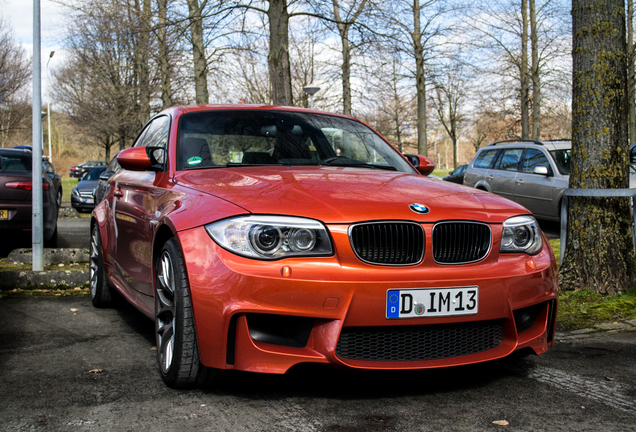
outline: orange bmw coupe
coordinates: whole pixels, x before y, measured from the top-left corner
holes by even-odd
[[[150,120],[131,147],[116,156],[122,169],[110,178],[104,199],[93,211],[91,223],[90,292],[95,307],[109,306],[116,291],[155,322],[159,369],[165,384],[177,388],[207,385],[224,369],[281,374],[299,363],[323,363],[342,367],[372,369],[423,369],[470,364],[501,358],[521,349],[541,355],[552,345],[557,305],[557,267],[551,248],[533,216],[524,207],[492,194],[427,177],[434,168],[430,158],[402,154],[371,128],[355,118],[298,108],[242,105],[209,105],[169,108]]]

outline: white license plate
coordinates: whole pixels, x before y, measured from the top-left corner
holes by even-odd
[[[90,204],[94,203],[94,198],[87,198],[86,197],[85,202]]]
[[[387,290],[387,299],[386,318],[410,318],[433,317],[468,315],[472,315],[478,313],[478,286],[472,286],[468,287],[438,288],[425,289],[393,290]]]

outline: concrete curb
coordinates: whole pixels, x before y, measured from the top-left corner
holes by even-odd
[[[83,288],[89,285],[89,270],[60,270],[58,271],[44,271],[40,272],[28,271],[4,271],[0,272],[0,291],[9,291],[17,288],[22,289],[50,289],[73,288],[78,287]]]
[[[81,263],[89,261],[89,249],[65,248],[45,248],[43,252],[43,264],[47,265],[63,263]],[[19,248],[10,252],[7,258],[8,261],[21,263],[32,264],[32,248]]]

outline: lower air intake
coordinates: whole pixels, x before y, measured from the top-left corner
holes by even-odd
[[[452,324],[395,327],[343,328],[336,350],[336,355],[344,359],[379,361],[418,361],[442,359],[462,356],[482,352],[495,348],[501,344],[503,335],[501,321],[493,321]]]

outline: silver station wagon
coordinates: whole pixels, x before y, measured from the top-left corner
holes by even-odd
[[[464,177],[464,185],[491,192],[519,203],[532,212],[536,218],[556,221],[560,219],[560,205],[564,190],[568,187],[571,141],[552,141],[510,140],[496,142],[479,150],[469,164]]]
[[[569,140],[547,141],[522,140],[520,139],[495,142],[479,150],[468,165],[464,178],[464,185],[491,192],[519,203],[531,211],[536,218],[554,221],[560,221],[561,201],[564,191],[568,187],[571,144]],[[630,165],[630,188],[636,188],[636,169]],[[636,160],[636,151],[634,151],[632,160]]]

